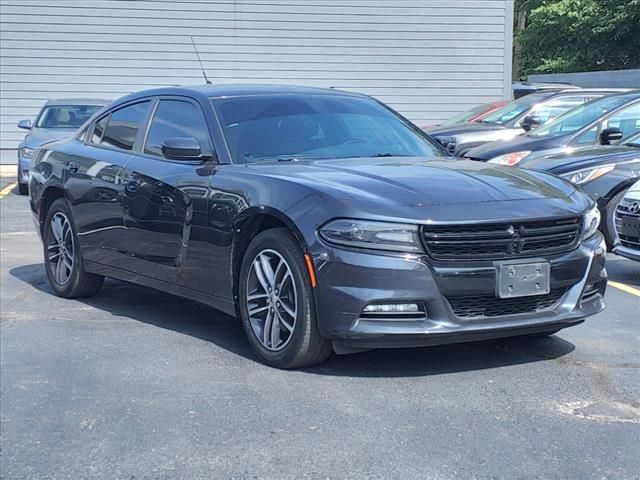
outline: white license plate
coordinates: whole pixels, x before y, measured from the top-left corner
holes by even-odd
[[[499,298],[507,298],[531,296],[547,294],[550,292],[550,264],[547,262],[539,262],[537,263],[500,263],[496,265],[497,269],[497,278],[496,293]]]

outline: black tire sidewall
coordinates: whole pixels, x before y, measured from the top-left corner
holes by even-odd
[[[81,280],[82,262],[76,228],[69,205],[65,199],[56,199],[47,212],[45,223],[43,229],[43,243],[45,268],[48,279],[51,286],[58,295],[64,297],[71,297],[78,288]],[[64,213],[70,223],[73,237],[74,245],[73,259],[74,263],[70,279],[65,285],[59,285],[55,280],[50,268],[48,257],[48,246],[51,234],[50,223],[52,216],[58,212]]]
[[[304,256],[294,237],[284,229],[271,229],[260,234],[251,242],[244,255],[240,271],[239,286],[239,311],[242,323],[248,340],[254,351],[267,363],[275,367],[286,368],[297,362],[300,352],[305,350],[311,331],[316,326],[315,304],[311,285],[304,261]],[[246,288],[249,271],[252,262],[261,250],[270,249],[279,253],[286,261],[290,267],[298,295],[297,302],[297,311],[304,314],[298,314],[294,328],[293,336],[285,348],[279,351],[272,351],[265,348],[256,337],[251,326],[247,309]]]

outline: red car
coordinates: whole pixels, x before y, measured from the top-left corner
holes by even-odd
[[[457,124],[461,123],[478,122],[486,116],[500,108],[509,102],[502,100],[479,105],[467,111],[458,114],[446,121],[438,125],[443,126]],[[426,126],[421,128],[427,128]]]

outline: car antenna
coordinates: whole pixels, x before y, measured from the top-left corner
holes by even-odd
[[[212,82],[208,79],[204,68],[197,48],[193,37],[191,35],[191,41],[198,59],[203,76],[205,80],[206,84],[212,84]]]

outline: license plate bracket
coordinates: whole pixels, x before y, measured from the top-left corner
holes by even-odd
[[[623,216],[622,221],[620,232],[622,235],[630,237],[640,237],[640,217]]]
[[[543,261],[538,262],[514,263],[496,263],[497,272],[496,295],[499,298],[510,298],[531,296],[548,294],[550,291],[550,266],[549,262]]]

